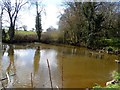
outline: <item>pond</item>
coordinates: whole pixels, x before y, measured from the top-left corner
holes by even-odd
[[[85,48],[83,48],[72,46],[60,46],[50,45],[38,43],[33,43],[35,44],[12,45],[4,44],[3,45],[2,61],[0,61],[0,71],[2,71],[0,77],[0,79],[5,79],[1,81],[5,87],[14,88],[30,88],[33,84],[33,87],[38,88],[49,88],[51,87],[51,83],[50,78],[51,76],[52,82],[52,86],[55,88],[63,88],[61,87],[68,88],[82,88],[93,87],[96,83],[104,87],[106,82],[112,79],[111,74],[112,76],[112,72],[117,70],[118,68],[117,64],[115,63],[115,59],[117,59],[117,55],[111,55],[103,53],[99,53]],[[47,62],[48,59],[48,64]],[[49,68],[48,66],[49,63]]]

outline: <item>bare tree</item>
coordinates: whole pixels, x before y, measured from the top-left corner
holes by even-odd
[[[1,7],[1,12],[0,12],[0,32],[2,32],[2,15],[3,15],[3,7]],[[0,33],[1,34],[1,33]],[[1,35],[0,35],[1,36]]]
[[[3,7],[1,6],[0,18],[0,30],[2,30],[2,19],[3,11]]]
[[[28,26],[24,25],[21,27],[25,30],[23,31],[27,31],[27,27]]]
[[[15,0],[14,4],[12,4],[12,1],[14,0],[10,1],[12,0],[1,0],[3,1],[3,5],[4,9],[8,14],[10,22],[9,33],[8,31],[10,40],[12,43],[14,36],[15,28],[16,20],[18,16],[18,14],[22,7],[27,3],[29,2],[27,1],[24,2],[24,0]]]

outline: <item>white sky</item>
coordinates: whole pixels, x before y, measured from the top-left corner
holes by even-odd
[[[56,28],[58,27],[57,23],[59,20],[58,16],[61,14],[58,12],[63,12],[63,9],[61,5],[63,0],[43,0],[42,2],[45,7],[44,7],[46,15],[44,14],[42,14],[42,28],[45,30],[51,26],[55,27]],[[25,9],[22,9],[19,13],[18,21],[17,23],[18,27],[21,27],[23,25],[27,25],[27,29],[30,30],[33,28],[35,28],[35,23],[36,9],[35,5],[33,6],[29,9],[30,10],[23,8]],[[9,24],[5,21],[3,25],[4,26],[9,26]],[[4,16],[4,20],[8,19],[7,20],[9,19],[7,18],[6,17],[7,13],[5,13]],[[15,0],[10,0],[13,1]]]
[[[43,0],[43,2],[42,2],[45,6],[45,10],[46,16],[43,12],[42,17],[42,28],[45,30],[51,26],[55,27],[56,29],[58,27],[57,23],[59,20],[59,18],[57,18],[59,14],[59,12],[63,12],[63,10],[61,6],[60,7],[62,0]],[[27,25],[28,27],[28,29],[34,28],[35,26],[35,20],[36,12],[36,8],[32,7],[34,8],[29,9],[31,10],[26,13],[25,11],[24,14],[20,17],[23,19],[21,20],[23,25]]]
[[[55,27],[55,28],[59,27],[57,25],[57,20],[58,22],[59,18],[57,18],[59,14],[59,11],[62,11],[62,7],[60,6],[62,1],[63,0],[43,0],[43,2],[42,2],[45,6],[45,10],[46,16],[43,12],[42,17],[42,28],[45,30],[51,26]],[[21,20],[23,25],[27,25],[28,27],[28,29],[34,28],[35,26],[35,20],[36,12],[36,8],[32,7],[26,14],[26,12],[22,12],[25,13],[21,16]]]
[[[51,26],[55,27],[56,28],[58,27],[57,22],[58,24],[59,18],[56,18],[60,15],[59,12],[63,12],[61,13],[65,12],[63,11],[63,7],[61,5],[64,0],[42,0],[42,3],[46,6],[44,7],[45,9],[46,15],[44,14],[42,14],[42,28],[45,30]],[[36,10],[35,6],[33,7],[32,7],[28,10],[29,9],[24,9],[21,11],[20,11],[17,24],[19,28],[20,27],[23,25],[27,25],[27,29],[30,30],[33,28],[35,28],[35,22]],[[7,24],[6,20],[3,25],[6,26],[6,25],[9,26],[9,24]],[[8,20],[6,17],[7,17],[5,13],[4,17]],[[10,0],[13,1],[15,0]]]

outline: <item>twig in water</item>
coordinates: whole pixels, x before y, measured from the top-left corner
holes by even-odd
[[[33,89],[33,83],[32,76],[32,72],[31,74],[31,86]]]
[[[47,58],[47,60],[48,68],[50,81],[51,85],[52,90],[53,88],[51,75],[51,72],[49,62]]]
[[[61,64],[62,68],[62,89],[63,87],[63,80],[64,82],[63,75],[63,56],[62,58],[62,64],[61,62],[62,66]]]

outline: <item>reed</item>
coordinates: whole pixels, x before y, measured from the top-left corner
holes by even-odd
[[[51,71],[48,59],[47,58],[47,62],[49,74],[50,81],[52,90],[53,90],[52,79],[51,75]]]
[[[64,56],[63,52],[65,51],[62,51],[62,57],[61,68],[61,72],[62,76],[61,74],[62,84],[62,90],[64,86],[63,87],[64,83],[64,79],[63,75],[64,71],[63,72],[64,67],[63,69],[63,62]]]

